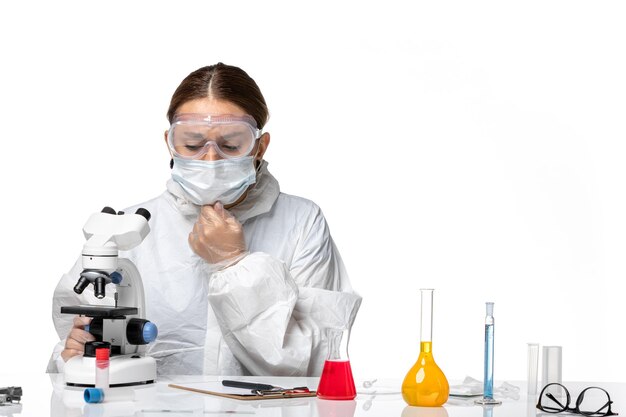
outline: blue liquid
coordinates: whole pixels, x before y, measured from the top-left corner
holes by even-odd
[[[485,341],[484,384],[484,398],[493,399],[493,378],[494,344],[494,324],[485,324]]]

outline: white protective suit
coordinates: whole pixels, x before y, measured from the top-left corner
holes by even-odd
[[[166,192],[154,199],[123,211],[132,213],[141,206],[153,213],[150,222],[151,232],[139,246],[120,255],[134,262],[142,276],[146,299],[146,318],[158,326],[159,333],[156,341],[148,346],[147,353],[157,359],[159,374],[266,375],[320,375],[326,357],[325,328],[352,326],[362,298],[353,292],[341,258],[331,238],[327,224],[319,207],[309,200],[281,193],[277,182],[267,169],[267,163],[263,161],[255,184],[242,204],[230,210],[242,224],[249,254],[233,266],[212,274],[206,262],[188,247],[188,236],[198,216],[199,207],[188,202],[180,186],[172,180],[168,181]],[[83,304],[113,304],[110,289],[105,300],[96,300],[91,286],[79,296],[72,291],[82,269],[80,257],[73,268],[61,278],[54,294],[52,315],[57,332],[61,340],[54,349],[47,372],[62,372],[64,363],[60,355],[72,325],[73,315],[60,314],[60,306]]]

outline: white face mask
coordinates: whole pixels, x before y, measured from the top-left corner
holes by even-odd
[[[214,161],[197,160],[185,159],[174,157],[174,165],[172,171],[172,179],[182,187],[190,201],[197,205],[212,205],[219,201],[225,205],[231,204],[237,201],[251,185],[256,182],[256,174],[253,155],[241,158],[233,159],[222,159]]]

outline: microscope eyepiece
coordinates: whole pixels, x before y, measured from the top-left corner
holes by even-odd
[[[101,299],[105,297],[105,287],[107,282],[106,281],[104,277],[100,276],[94,280],[94,294],[96,298]]]
[[[147,209],[143,208],[138,208],[135,213],[136,214],[143,216],[147,221],[149,221],[151,217],[151,214]]]
[[[82,276],[81,276],[78,281],[74,288],[74,292],[78,294],[82,294],[85,288],[89,285],[89,281],[86,277]]]

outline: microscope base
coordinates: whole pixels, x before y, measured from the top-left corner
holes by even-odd
[[[135,355],[128,355],[114,356],[110,358],[109,379],[109,386],[114,387],[136,385],[140,385],[154,383],[156,379],[156,359],[146,356]],[[70,386],[91,387],[95,386],[95,358],[91,357],[75,356],[66,362],[64,368],[65,383]]]

